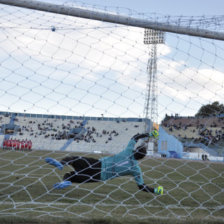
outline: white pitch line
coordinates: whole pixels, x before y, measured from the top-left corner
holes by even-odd
[[[79,205],[88,206],[118,206],[118,204],[114,204],[100,203],[92,204],[88,203],[88,204],[79,202],[74,204],[70,203],[46,202],[29,202],[25,201],[23,202],[0,202],[0,205],[12,205],[16,206],[29,205],[42,205],[47,206],[51,205],[53,207],[58,205],[59,206],[81,206]],[[182,206],[182,207],[174,205],[161,206],[149,205],[134,205],[120,204],[120,206],[127,207],[135,207],[140,208],[145,207],[162,208],[162,207],[168,209],[178,209],[176,208],[183,209],[216,209],[214,210],[224,209],[224,205],[222,205],[214,207],[196,207]]]

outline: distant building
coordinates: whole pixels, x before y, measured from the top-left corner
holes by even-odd
[[[158,147],[158,153],[161,154],[162,157],[175,158],[182,158],[182,154],[184,150],[183,144],[175,137],[172,135],[168,134],[165,130],[165,129],[160,126],[159,130],[159,134]]]

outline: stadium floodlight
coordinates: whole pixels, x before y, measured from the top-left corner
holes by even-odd
[[[145,29],[144,36],[144,44],[163,44],[164,42],[164,32],[162,31],[149,29]]]
[[[146,29],[145,28],[144,37],[144,44],[149,45],[150,45],[149,52],[149,56],[147,68],[148,79],[146,96],[145,103],[144,112],[146,120],[149,119],[153,122],[158,123],[158,102],[157,97],[158,99],[157,88],[157,74],[156,76],[157,70],[157,44],[163,44],[164,42],[164,32],[158,30]]]

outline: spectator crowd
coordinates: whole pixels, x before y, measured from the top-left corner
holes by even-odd
[[[188,117],[170,116],[166,116],[166,118],[162,121],[162,125],[169,133],[173,133],[177,137],[184,140],[190,139],[194,141],[195,142],[202,143],[206,145],[214,144],[218,144],[219,142],[224,141],[224,118],[222,117]]]
[[[43,117],[35,116],[19,116],[15,114],[0,114],[0,133],[5,136],[1,146],[5,149],[25,150],[26,149],[31,150],[33,144],[33,149],[45,148],[63,148],[67,143],[70,147],[70,144],[82,143],[83,144],[90,143],[92,148],[96,145],[107,144],[111,144],[115,140],[126,143],[126,138],[129,139],[133,135],[142,131],[145,126],[145,122],[141,119],[126,119],[90,118],[86,119],[81,117],[77,117],[73,118],[44,116]],[[47,143],[48,141],[51,147],[47,147]],[[13,137],[13,139],[8,139],[8,136]],[[28,140],[23,140],[21,139],[30,139]]]

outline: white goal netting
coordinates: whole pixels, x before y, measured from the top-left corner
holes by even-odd
[[[163,23],[176,27],[177,32],[164,32],[164,42],[153,46],[144,43],[144,28],[119,24],[58,14],[0,4],[0,124],[1,128],[0,139],[0,216],[33,217],[38,218],[55,217],[59,218],[74,217],[82,218],[117,217],[139,219],[149,218],[223,220],[224,202],[224,171],[223,158],[224,136],[224,110],[222,111],[224,91],[224,74],[223,39],[224,24],[222,16],[206,17],[173,17],[158,15],[149,16],[129,11],[125,12],[128,18],[148,19],[157,24]],[[97,183],[75,184],[63,190],[55,190],[52,186],[57,182],[62,181],[65,172],[72,171],[70,166],[61,171],[45,163],[44,158],[51,157],[59,160],[71,155],[91,157],[98,159],[106,155],[116,154],[126,147],[130,138],[137,133],[141,133],[152,128],[152,122],[144,117],[148,109],[155,112],[156,119],[160,126],[161,137],[156,141],[151,141],[148,145],[148,155],[139,163],[142,171],[145,184],[151,187],[164,186],[164,195],[159,196],[139,190],[133,177],[127,176]],[[208,110],[201,116],[195,116],[203,105],[209,104],[221,109],[212,113]],[[93,13],[97,11],[119,16],[123,10],[114,12],[105,9],[91,9]],[[189,30],[203,32],[198,37],[183,35],[183,26],[187,35]],[[149,65],[153,61],[155,75],[149,84]],[[177,139],[184,144],[184,151],[179,159]],[[168,152],[169,143],[162,139],[168,135],[173,149]],[[213,35],[212,39],[203,37],[205,29]],[[147,96],[150,84],[154,99]],[[147,108],[147,99],[154,103],[150,105],[157,108]],[[83,4],[77,7],[81,9],[87,6]]]

